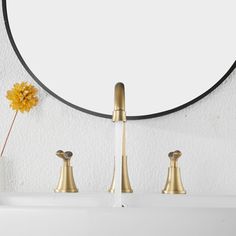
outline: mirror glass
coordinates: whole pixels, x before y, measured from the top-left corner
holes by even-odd
[[[209,1],[203,0],[192,1],[186,0],[171,0],[167,1],[149,0],[121,0],[117,1],[107,0],[42,0],[38,1],[26,0],[3,0],[6,4],[5,8],[12,39],[12,43],[21,61],[31,75],[49,90],[69,103],[84,109],[103,114],[111,114],[113,109],[113,90],[116,82],[123,82],[126,87],[126,108],[128,116],[140,116],[158,113],[172,109],[187,103],[206,92],[223,77],[235,61],[236,51],[236,32],[235,28],[236,16],[236,0]]]

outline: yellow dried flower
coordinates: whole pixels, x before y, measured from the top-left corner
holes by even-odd
[[[36,106],[38,103],[38,97],[36,96],[38,91],[35,87],[27,82],[21,82],[23,83],[18,83],[14,84],[13,88],[7,92],[6,98],[9,100],[10,100],[10,107],[14,110],[22,112],[22,113],[26,111],[28,112],[30,111],[32,107]]]

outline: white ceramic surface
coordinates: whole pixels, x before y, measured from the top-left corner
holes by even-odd
[[[0,222],[1,220],[0,234],[5,236],[20,235],[26,236],[31,235],[37,236],[39,235],[50,236],[55,235],[60,236],[65,235],[76,236],[80,235],[85,236],[112,236],[116,236],[120,235],[125,236],[131,235],[144,236],[155,236],[159,235],[164,236],[174,235],[189,236],[205,236],[209,235],[220,236],[234,236],[236,228],[235,222],[236,216],[236,196],[196,196],[180,195],[176,196],[155,194],[131,194],[123,195],[122,197],[126,207],[122,208],[117,208],[111,207],[112,203],[112,195],[107,193],[101,194],[57,194],[53,193],[45,194],[19,194],[14,193],[10,194],[0,194]]]

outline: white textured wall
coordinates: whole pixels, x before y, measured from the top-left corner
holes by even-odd
[[[184,154],[180,162],[184,185],[189,193],[200,194],[236,194],[236,73],[234,72],[227,81],[206,98],[194,105],[179,112],[164,117],[139,121],[129,121],[127,125],[128,133],[128,152],[130,177],[134,190],[140,192],[147,191],[152,192],[161,190],[165,182],[167,168],[169,163],[167,153],[179,148]],[[96,191],[106,191],[111,181],[113,166],[114,144],[113,139],[114,124],[109,120],[88,115],[73,109],[60,102],[40,89],[40,105],[28,114],[20,114],[17,118],[13,131],[6,149],[4,160],[6,176],[6,191],[31,191],[38,192],[53,191],[58,181],[61,162],[55,155],[56,149],[72,150],[75,154],[73,162],[75,179],[81,192]],[[14,114],[8,107],[8,102],[5,98],[6,90],[10,89],[15,82],[24,81],[29,81],[37,86],[24,69],[17,58],[8,40],[1,13],[0,22],[0,127],[0,142],[2,143]]]

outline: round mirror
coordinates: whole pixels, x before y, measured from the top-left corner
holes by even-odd
[[[72,106],[92,114],[109,117],[113,109],[113,99],[114,85],[118,82],[123,82],[126,87],[126,105],[127,115],[134,119],[153,117],[178,110],[200,99],[211,91],[224,80],[235,67],[236,43],[236,33],[235,29],[236,16],[235,12],[236,6],[235,0],[208,1],[202,0],[195,1],[183,0],[160,1],[156,0],[121,0],[117,1],[105,0],[49,0],[34,1],[30,0],[3,0],[3,10],[8,34],[15,51],[23,65],[36,81],[59,99]]]

